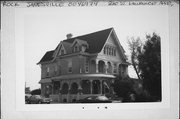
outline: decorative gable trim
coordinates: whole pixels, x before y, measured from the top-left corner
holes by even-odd
[[[118,45],[117,49],[118,47],[120,51],[123,59],[126,60],[127,60],[127,59],[124,53],[125,53],[125,51],[122,47],[116,34],[114,30],[114,28],[112,28],[111,32],[110,32],[108,37],[107,38],[105,43],[101,50],[102,53],[104,49],[104,48],[106,45],[108,40],[112,34],[113,34],[115,38],[114,37],[115,41],[115,42],[119,43],[116,45]]]
[[[64,50],[64,54],[67,54],[67,52],[63,44],[63,42],[62,40],[59,44],[57,49],[54,54],[54,59],[55,57],[56,59],[57,55],[58,57],[61,51],[62,48]]]
[[[83,45],[87,45],[88,48],[88,44],[87,41],[82,40],[78,39],[75,39],[72,44],[71,47],[72,47],[77,43],[80,45],[78,46],[85,44]],[[80,44],[80,42],[81,42],[81,43]]]
[[[119,47],[117,47],[121,49],[120,50],[124,60],[127,60],[127,58],[125,54],[124,55],[125,51],[121,44],[120,43],[120,42],[113,28],[113,33],[115,37],[116,42],[117,42]]]
[[[87,48],[84,48],[83,53],[87,53],[88,55],[92,55],[100,53],[103,48],[104,45],[107,40],[107,39],[110,35],[110,32],[111,34],[113,28],[109,28],[104,30],[94,32],[92,33],[87,34],[80,36],[76,36],[78,37],[68,39],[61,41],[55,49],[56,50],[46,52],[45,54],[39,62],[38,64],[45,63],[53,62],[56,58],[60,50],[60,48],[61,44],[64,49],[66,54],[66,55],[61,56],[64,57],[76,54],[72,52],[71,46],[76,40],[80,45],[84,44],[87,45]]]

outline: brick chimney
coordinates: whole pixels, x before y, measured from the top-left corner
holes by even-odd
[[[71,37],[74,36],[70,33],[66,35],[67,39],[73,38]]]

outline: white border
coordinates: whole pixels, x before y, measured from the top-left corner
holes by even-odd
[[[26,10],[28,9],[20,8],[22,9],[15,9],[15,34],[16,64],[16,110],[19,111],[41,111],[70,110],[114,110],[129,109],[127,110],[134,109],[152,109],[169,108],[170,106],[170,88],[169,84],[170,80],[169,75],[169,67],[170,69],[169,62],[169,56],[170,58],[169,51],[169,40],[161,41],[161,51],[162,57],[161,55],[162,61],[162,82],[162,102],[146,103],[121,103],[101,104],[52,104],[48,105],[44,104],[38,105],[28,105],[24,104],[24,97],[25,77],[25,65],[24,58],[25,60],[24,53],[24,21],[25,15],[34,14],[33,10],[35,10],[33,8],[29,8],[27,12]],[[38,13],[39,12],[35,13],[38,14]],[[167,11],[168,13],[168,8]]]

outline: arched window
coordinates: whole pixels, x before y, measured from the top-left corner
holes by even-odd
[[[78,52],[78,46],[75,46],[74,48],[74,52]]]
[[[112,73],[112,66],[110,62],[106,63],[108,64],[108,68],[107,71],[108,73]]]
[[[105,67],[105,62],[101,60],[98,62],[98,72],[101,73],[105,73],[106,68]]]
[[[76,83],[72,83],[71,85],[70,94],[77,94],[78,92],[78,84]]]
[[[100,94],[101,90],[100,89],[100,81],[98,80],[94,80],[92,83],[92,94]]]
[[[54,94],[59,94],[60,84],[60,82],[58,81],[54,81],[53,84],[54,84],[53,88]]]
[[[90,94],[91,92],[91,82],[88,80],[82,80],[82,93],[85,94]]]
[[[66,101],[67,103],[67,99],[63,99],[64,104]]]
[[[61,55],[64,55],[64,51],[65,50],[61,49]]]
[[[61,94],[68,94],[68,91],[69,87],[67,83],[64,83],[62,87]]]

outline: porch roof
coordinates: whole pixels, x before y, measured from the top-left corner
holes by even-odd
[[[115,76],[114,75],[104,74],[72,74],[70,75],[64,75],[56,77],[52,77],[53,80],[64,79],[68,79],[81,78],[87,78],[92,77],[93,78],[98,77],[111,78],[115,78]]]
[[[49,78],[44,78],[46,79],[42,79],[38,82],[41,83],[51,83],[53,81]]]

